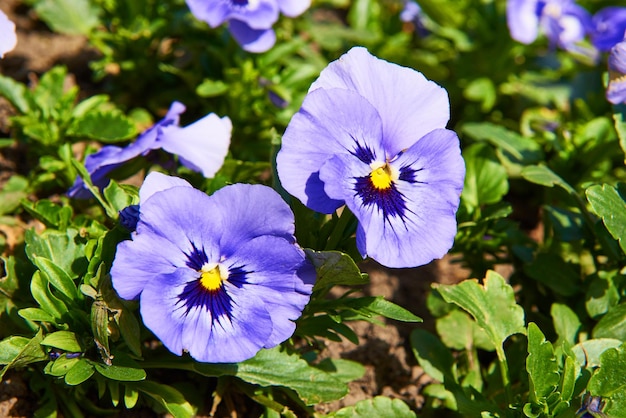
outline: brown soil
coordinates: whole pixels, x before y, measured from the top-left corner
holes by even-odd
[[[419,391],[430,380],[416,363],[409,346],[408,337],[412,329],[419,326],[433,331],[434,324],[427,311],[425,301],[431,282],[454,283],[466,278],[468,273],[446,258],[416,269],[386,269],[370,261],[362,262],[362,270],[370,275],[371,283],[363,289],[363,295],[383,296],[425,319],[424,324],[405,324],[387,320],[384,326],[378,326],[363,322],[351,324],[358,336],[360,344],[356,346],[348,341],[338,342],[327,341],[321,357],[343,358],[357,361],[366,367],[365,377],[350,383],[350,392],[344,399],[329,404],[319,405],[315,410],[325,413],[377,395],[382,395],[403,399],[414,409],[418,410],[424,401]],[[22,82],[35,82],[40,74],[57,64],[66,65],[78,84],[89,90],[90,77],[87,62],[95,56],[83,37],[62,35],[50,32],[19,0],[2,0],[0,7],[17,25],[18,44],[15,50],[7,54],[0,62],[0,73]],[[37,402],[19,373],[10,372],[0,384],[0,417],[32,417]],[[0,149],[0,187],[12,174],[27,169],[19,166],[19,153],[14,149]],[[8,136],[7,117],[14,112],[5,100],[0,99],[0,136]]]

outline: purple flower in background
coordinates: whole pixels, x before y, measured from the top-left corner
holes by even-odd
[[[369,256],[388,267],[411,267],[425,264],[444,255],[452,246],[456,230],[456,214],[464,179],[465,170],[457,135],[445,127],[449,119],[449,104],[447,92],[417,71],[378,59],[363,48],[356,47],[329,65],[311,87],[300,109],[290,122],[283,137],[282,147],[277,157],[277,170],[283,187],[310,208],[323,213],[332,213],[345,203],[359,221],[357,229],[357,246],[363,256]]]
[[[295,241],[293,213],[276,192],[266,186],[239,184],[227,186],[209,196],[178,179],[151,173],[142,187],[151,190],[141,198],[139,221],[131,240],[120,242],[111,270],[112,285],[122,299],[139,299],[143,322],[173,354],[181,355],[185,350],[197,361],[218,363],[243,361],[254,356],[260,349],[274,347],[289,338],[295,330],[295,322],[309,300],[316,273]]]
[[[535,41],[540,30],[549,40],[551,44],[570,51],[580,51],[576,44],[584,39],[586,35],[591,29],[591,15],[582,7],[578,5],[572,0],[507,0],[507,20],[512,39],[528,45]]]
[[[7,16],[7,15],[0,10],[0,59],[7,53],[14,49],[17,43],[16,29],[15,25]]]
[[[229,148],[232,125],[228,117],[220,118],[212,113],[197,121],[185,127],[179,127],[179,117],[185,110],[185,106],[178,102],[174,102],[164,118],[139,136],[136,141],[125,147],[111,146],[105,146],[97,152],[86,157],[85,166],[91,177],[93,184],[100,188],[104,188],[109,183],[108,174],[125,163],[139,156],[145,156],[153,150],[162,149],[169,153],[178,155],[181,163],[190,169],[201,172],[206,177],[212,177],[222,165]],[[91,198],[91,193],[86,187],[81,177],[77,177],[74,184],[68,192],[68,196],[75,198]]]
[[[591,41],[597,49],[604,52],[608,51],[619,42],[623,40],[626,34],[626,7],[607,7],[600,10],[593,16],[592,21]]]
[[[294,17],[304,12],[310,5],[310,0],[185,0],[188,6],[194,16],[198,19],[207,22],[213,29],[227,22],[233,38],[247,51],[257,53],[267,51],[274,45],[276,38],[272,26],[278,19],[280,12],[289,17]]]
[[[609,78],[606,95],[608,101],[614,104],[626,103],[626,38],[621,42],[617,43],[610,51],[608,60]]]
[[[420,36],[426,36],[429,32],[426,28],[424,24],[425,15],[424,14],[421,7],[413,0],[407,0],[403,9],[400,14],[400,20],[404,22],[413,24],[415,28]]]

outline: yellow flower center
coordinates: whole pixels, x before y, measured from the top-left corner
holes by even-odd
[[[370,179],[373,185],[376,189],[383,190],[389,189],[394,181],[398,179],[398,174],[396,170],[387,163],[373,163],[369,166],[373,169],[370,174]]]
[[[227,274],[225,278],[223,272],[222,272],[219,265],[204,265],[201,270],[201,274],[200,283],[206,290],[213,291],[217,290],[221,288],[223,282],[227,279]]]

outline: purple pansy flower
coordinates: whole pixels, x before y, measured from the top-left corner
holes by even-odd
[[[220,118],[212,113],[197,121],[185,127],[179,127],[180,114],[185,111],[185,107],[182,103],[174,102],[164,118],[139,136],[136,141],[125,147],[111,146],[105,146],[97,152],[86,157],[85,166],[91,177],[92,182],[99,188],[103,188],[109,183],[108,174],[125,163],[139,156],[144,156],[153,150],[162,149],[169,153],[178,155],[181,163],[190,169],[201,172],[206,177],[212,177],[222,165],[228,150],[232,126],[230,119],[226,117]],[[91,194],[79,176],[68,192],[68,196],[75,198],[90,198]]]
[[[310,5],[310,0],[185,0],[188,6],[194,16],[198,19],[206,22],[214,28],[228,22],[229,30],[235,40],[247,51],[257,53],[267,51],[274,45],[276,37],[272,27],[277,20],[281,12],[288,17],[294,17],[304,12]]]
[[[610,50],[616,44],[624,39],[626,28],[626,7],[607,7],[598,11],[592,18],[592,25],[591,40],[594,46],[599,50],[605,52]]]
[[[14,49],[17,43],[16,29],[15,25],[8,17],[5,13],[0,10],[0,59],[8,52]]]
[[[552,44],[567,50],[574,51],[579,50],[577,43],[584,40],[585,36],[591,29],[591,15],[582,7],[578,5],[572,0],[507,0],[507,21],[512,38],[524,44],[530,44],[536,39],[540,29]]]
[[[277,160],[278,175],[284,188],[311,209],[324,213],[331,213],[344,204],[353,212],[359,222],[357,229],[357,246],[364,257],[369,256],[388,267],[411,267],[425,264],[444,255],[452,246],[456,230],[455,214],[459,204],[465,171],[457,134],[444,128],[449,120],[449,104],[447,92],[415,70],[387,62],[370,55],[366,49],[357,47],[329,65],[313,84],[300,109],[288,124]]]
[[[608,101],[614,104],[626,103],[626,38],[621,42],[617,43],[610,51],[608,60],[609,80],[606,95]]]
[[[287,204],[271,188],[260,185],[237,184],[224,187],[210,196],[193,188],[183,180],[150,173],[140,191],[141,196],[139,222],[131,240],[120,242],[111,270],[113,287],[122,299],[139,299],[142,321],[172,353],[179,355],[186,351],[195,359],[202,362],[222,363],[239,362],[253,357],[260,349],[274,347],[292,336],[295,324],[309,300],[315,278],[315,271],[294,239],[294,217]]]
[[[425,36],[429,33],[424,24],[425,16],[419,4],[412,0],[406,0],[404,7],[400,14],[400,20],[404,22],[413,24],[416,30],[420,36]]]

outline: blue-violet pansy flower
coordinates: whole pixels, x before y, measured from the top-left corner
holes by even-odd
[[[452,246],[456,230],[456,218],[465,172],[457,134],[445,128],[449,118],[449,99],[445,90],[415,70],[390,63],[372,56],[365,48],[356,47],[328,66],[310,88],[301,108],[294,116],[287,127],[277,159],[278,175],[284,188],[311,209],[324,213],[332,213],[345,203],[359,221],[356,238],[359,251],[388,267],[411,267],[425,264],[444,255]]]
[[[610,51],[608,60],[609,80],[606,93],[607,100],[614,104],[626,103],[626,38],[621,42],[617,43]]]
[[[194,16],[198,19],[207,22],[213,29],[227,22],[229,31],[235,40],[248,52],[258,53],[267,51],[275,44],[276,37],[272,27],[282,13],[289,17],[294,17],[304,12],[310,5],[310,0],[185,0],[188,6]]]
[[[85,159],[85,167],[94,185],[103,189],[109,182],[108,174],[136,157],[145,156],[154,150],[162,149],[169,153],[178,155],[181,164],[195,171],[201,172],[205,177],[212,177],[221,167],[229,149],[232,126],[230,119],[226,117],[221,118],[212,113],[185,127],[179,127],[180,116],[185,110],[185,106],[179,102],[173,102],[165,117],[143,133],[133,142],[125,147],[120,147],[111,145],[105,146],[95,153],[88,155]],[[90,198],[91,194],[79,176],[68,192],[68,196],[75,198]]]
[[[623,40],[626,34],[626,7],[617,7],[613,6],[603,8],[594,14],[592,18],[592,29],[590,37],[593,44],[598,50],[604,52],[608,51],[619,42]]]
[[[295,324],[309,300],[316,272],[294,239],[294,214],[278,194],[266,185],[231,184],[209,196],[180,179],[171,178],[157,173],[150,173],[140,191],[139,222],[130,239],[119,243],[111,271],[112,284],[119,296],[126,300],[139,299],[141,317],[144,323],[173,354],[180,355],[185,351],[198,361],[216,363],[235,363],[251,358],[261,349],[274,347],[292,336]]]
[[[576,4],[574,0],[507,0],[507,21],[512,38],[521,43],[530,44],[537,38],[540,30],[547,37],[551,44],[567,50],[583,52],[577,44],[583,40],[591,28],[591,15],[581,6]]]
[[[0,10],[0,59],[7,53],[13,50],[17,43],[16,28],[15,24],[11,21],[5,13]]]

